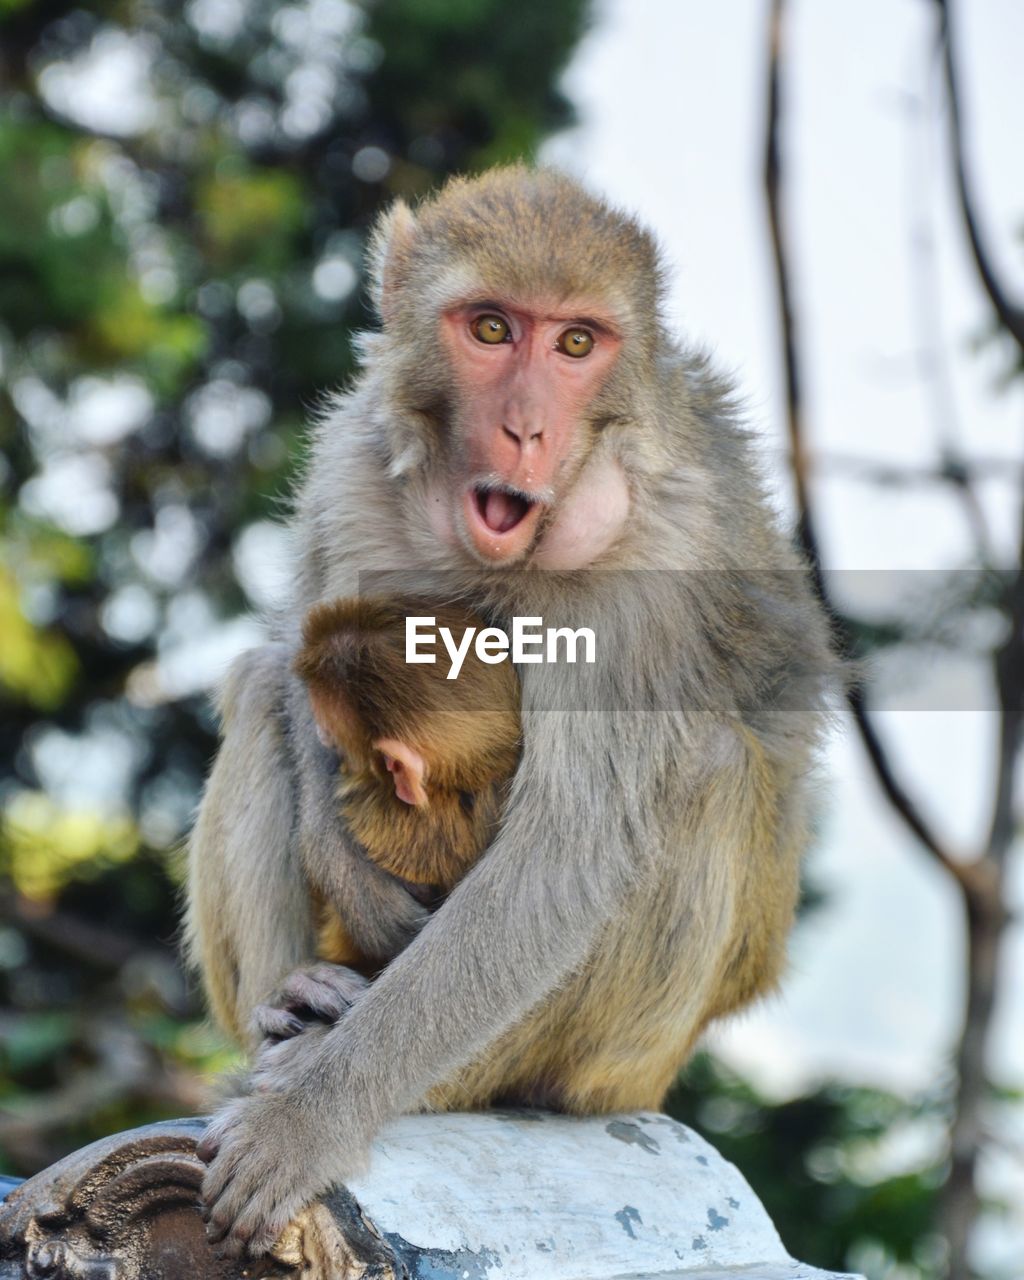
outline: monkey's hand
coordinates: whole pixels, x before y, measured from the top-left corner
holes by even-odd
[[[256,1039],[274,1044],[301,1034],[313,1024],[320,1023],[333,1024],[348,1011],[369,985],[369,980],[350,968],[325,962],[295,970],[268,1003],[259,1005],[253,1010],[252,1021]]]
[[[266,1253],[299,1212],[334,1186],[364,1169],[374,1125],[345,1102],[345,1094],[325,1093],[315,1077],[296,1082],[297,1071],[258,1071],[252,1080],[254,1092],[231,1102],[212,1117],[197,1152],[208,1165],[202,1188],[208,1238],[229,1257],[259,1257]],[[304,1064],[330,1031],[326,1028],[313,1028],[305,1035],[268,1050],[268,1054],[288,1052],[290,1066],[297,1067],[295,1049]],[[274,1090],[273,1083],[289,1076],[291,1087]]]

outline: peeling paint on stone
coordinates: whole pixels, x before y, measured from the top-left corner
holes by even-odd
[[[640,1214],[636,1208],[627,1204],[619,1211],[614,1214],[615,1218],[631,1238],[636,1239],[636,1234],[633,1229],[633,1224],[642,1225],[642,1219]]]
[[[695,1236],[691,1246],[694,1251],[702,1251],[708,1248],[707,1242],[703,1236]]]
[[[638,1145],[644,1150],[652,1154],[660,1154],[660,1148],[658,1142],[640,1128],[637,1123],[618,1120],[606,1124],[606,1132],[612,1137],[627,1144]]]
[[[410,1280],[451,1280],[454,1276],[462,1280],[493,1280],[495,1271],[502,1268],[502,1259],[490,1249],[472,1251],[467,1249],[453,1250],[416,1247],[396,1233],[386,1233],[385,1238],[405,1267]]]
[[[697,1163],[707,1167],[709,1163],[707,1157],[699,1154],[696,1158]]]
[[[740,1201],[730,1196],[728,1199],[728,1203],[731,1208],[736,1209],[740,1209]]]
[[[708,1206],[708,1229],[712,1231],[718,1231],[729,1225],[730,1219],[719,1214],[713,1207]]]

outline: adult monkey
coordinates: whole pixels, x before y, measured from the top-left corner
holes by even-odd
[[[238,1030],[284,976],[314,955],[305,876],[324,885],[360,949],[379,955],[416,936],[338,1021],[261,1050],[254,1092],[218,1113],[203,1147],[211,1235],[233,1253],[261,1254],[303,1204],[358,1170],[381,1123],[426,1098],[463,1106],[498,1096],[545,1096],[577,1110],[657,1105],[705,1024],[774,985],[781,968],[806,832],[806,788],[832,665],[823,621],[798,561],[772,524],[727,385],[668,337],[659,313],[663,284],[650,235],[563,176],[515,167],[452,183],[414,214],[399,202],[382,221],[373,245],[373,281],[384,330],[364,342],[362,375],[321,422],[294,522],[300,558],[294,601],[273,645],[239,660],[223,698],[224,738],[192,839],[189,935],[221,1020]],[[288,671],[295,640],[288,623],[317,601],[356,593],[359,573],[398,570],[421,592],[425,571],[441,571],[444,591],[503,623],[516,614],[592,627],[607,657],[597,668],[522,666],[523,752],[501,829],[489,850],[432,917],[353,849],[337,818],[332,765],[322,757],[304,694]]]

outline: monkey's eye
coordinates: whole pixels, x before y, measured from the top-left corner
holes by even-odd
[[[582,328],[570,328],[563,332],[556,341],[556,349],[574,358],[579,358],[589,355],[594,345],[593,335],[587,330]]]
[[[471,326],[471,330],[476,338],[485,344],[494,345],[507,341],[511,336],[508,323],[501,317],[496,315],[483,315],[474,320]]]

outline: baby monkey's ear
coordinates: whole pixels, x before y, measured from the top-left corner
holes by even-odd
[[[414,806],[427,806],[428,798],[424,785],[426,766],[423,756],[408,744],[396,739],[380,738],[373,742],[373,748],[383,755],[388,772],[392,775],[396,796],[405,803]]]

